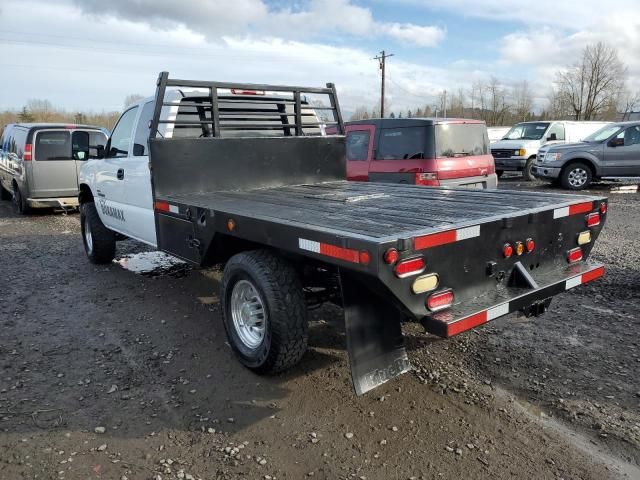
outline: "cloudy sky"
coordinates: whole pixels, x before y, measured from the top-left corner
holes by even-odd
[[[633,89],[640,89],[640,0],[618,0],[606,7],[598,0],[295,0],[82,0],[1,0],[0,13],[0,108],[20,108],[30,98],[45,98],[69,110],[120,110],[126,94],[152,95],[158,71],[167,70],[175,77],[185,78],[320,86],[332,81],[337,85],[343,108],[348,112],[360,105],[374,106],[379,94],[379,69],[372,57],[383,48],[395,54],[388,62],[388,93],[393,111],[435,102],[435,96],[443,89],[467,88],[474,79],[487,79],[493,74],[507,85],[527,78],[538,96],[536,104],[541,107],[558,68],[573,61],[585,45],[602,39],[616,48],[629,69],[629,81]]]

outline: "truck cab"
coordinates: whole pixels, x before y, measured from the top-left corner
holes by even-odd
[[[486,125],[482,121],[462,119],[412,118],[402,119],[385,119],[362,120],[346,123],[347,167],[347,179],[353,181],[362,181],[413,184],[429,186],[459,186],[471,188],[496,188],[497,182],[493,158],[490,153]]]
[[[547,121],[546,121],[533,121],[529,122],[522,122],[515,125],[507,132],[501,140],[491,144],[491,152],[495,161],[496,171],[499,177],[506,171],[522,172],[524,178],[529,181],[534,180],[532,168],[539,150],[543,146],[579,141],[607,124],[608,122]]]

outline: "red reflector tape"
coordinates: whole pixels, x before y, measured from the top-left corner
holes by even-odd
[[[478,313],[462,319],[447,325],[447,337],[452,336],[467,330],[474,328],[487,322],[487,310],[482,312]]]
[[[604,267],[605,266],[601,266],[577,276],[566,280],[565,287],[565,291],[580,285],[594,280],[603,276],[605,272]]]
[[[573,215],[590,212],[593,208],[592,202],[585,202],[579,204],[573,205],[566,207],[559,208],[554,210],[554,219],[561,218]]]
[[[364,251],[360,251],[353,249],[345,248],[325,243],[299,238],[299,247],[300,249],[316,253],[345,261],[358,264],[368,264],[370,260],[370,256],[368,252]]]
[[[480,225],[458,229],[417,237],[414,240],[414,248],[417,250],[421,250],[459,241],[480,236]]]

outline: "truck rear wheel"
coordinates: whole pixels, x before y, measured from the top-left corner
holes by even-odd
[[[31,213],[31,209],[27,203],[22,193],[18,187],[14,185],[13,200],[20,214],[27,215]]]
[[[83,242],[86,254],[90,261],[95,264],[104,264],[109,263],[115,258],[115,234],[102,223],[95,206],[94,202],[86,202],[81,207],[81,227]]]
[[[562,170],[560,177],[560,182],[563,188],[571,190],[581,190],[588,187],[591,183],[593,178],[592,172],[589,166],[581,162],[575,162],[570,164]]]
[[[287,369],[298,363],[307,349],[308,329],[303,291],[297,272],[287,261],[266,250],[256,250],[237,254],[228,261],[224,270],[221,294],[224,326],[232,349],[241,362],[247,367],[259,373],[276,373]]]

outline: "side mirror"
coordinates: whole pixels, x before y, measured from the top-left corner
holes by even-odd
[[[609,142],[609,146],[611,147],[615,147],[624,146],[624,139],[622,138],[614,138]]]
[[[95,148],[96,152],[95,157],[97,159],[104,159],[105,157],[105,149],[104,145],[97,145]]]
[[[547,138],[546,140],[549,141],[557,141],[557,137],[556,133],[551,133]]]

